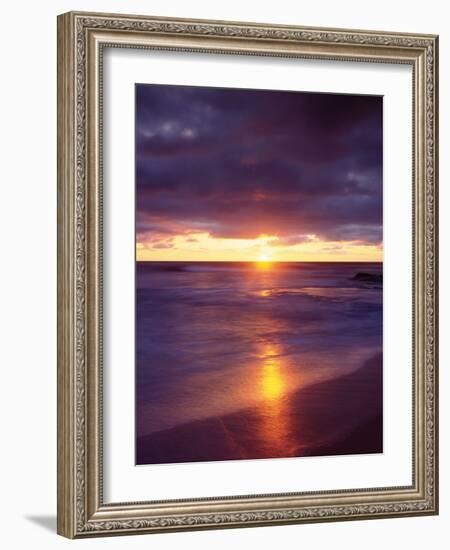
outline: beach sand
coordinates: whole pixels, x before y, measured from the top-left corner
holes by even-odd
[[[302,388],[281,398],[269,399],[257,406],[226,415],[181,424],[173,428],[137,437],[136,464],[154,464],[247,459],[382,453],[383,449],[382,406],[382,355],[378,354],[353,373]]]

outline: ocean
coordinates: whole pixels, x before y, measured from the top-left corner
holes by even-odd
[[[143,464],[382,452],[382,263],[365,263],[136,262],[136,463]]]

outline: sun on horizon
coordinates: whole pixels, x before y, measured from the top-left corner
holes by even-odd
[[[268,250],[265,250],[260,252],[257,260],[259,262],[267,263],[273,261],[273,256],[272,252]]]

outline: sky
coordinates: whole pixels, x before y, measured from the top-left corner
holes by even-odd
[[[136,88],[136,257],[141,261],[382,261],[382,97],[277,91],[138,84]]]

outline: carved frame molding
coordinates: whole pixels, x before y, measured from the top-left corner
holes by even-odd
[[[430,514],[438,512],[437,461],[437,197],[437,36],[296,27],[214,21],[203,21],[72,12],[58,17],[58,533],[71,538],[98,535],[307,522]],[[414,103],[413,107],[414,145],[413,194],[414,208],[413,231],[414,293],[413,392],[414,400],[413,437],[413,482],[412,486],[275,495],[267,495],[158,502],[104,504],[102,497],[102,304],[102,187],[101,122],[102,52],[104,47],[127,47],[249,55],[266,55],[412,64]]]

